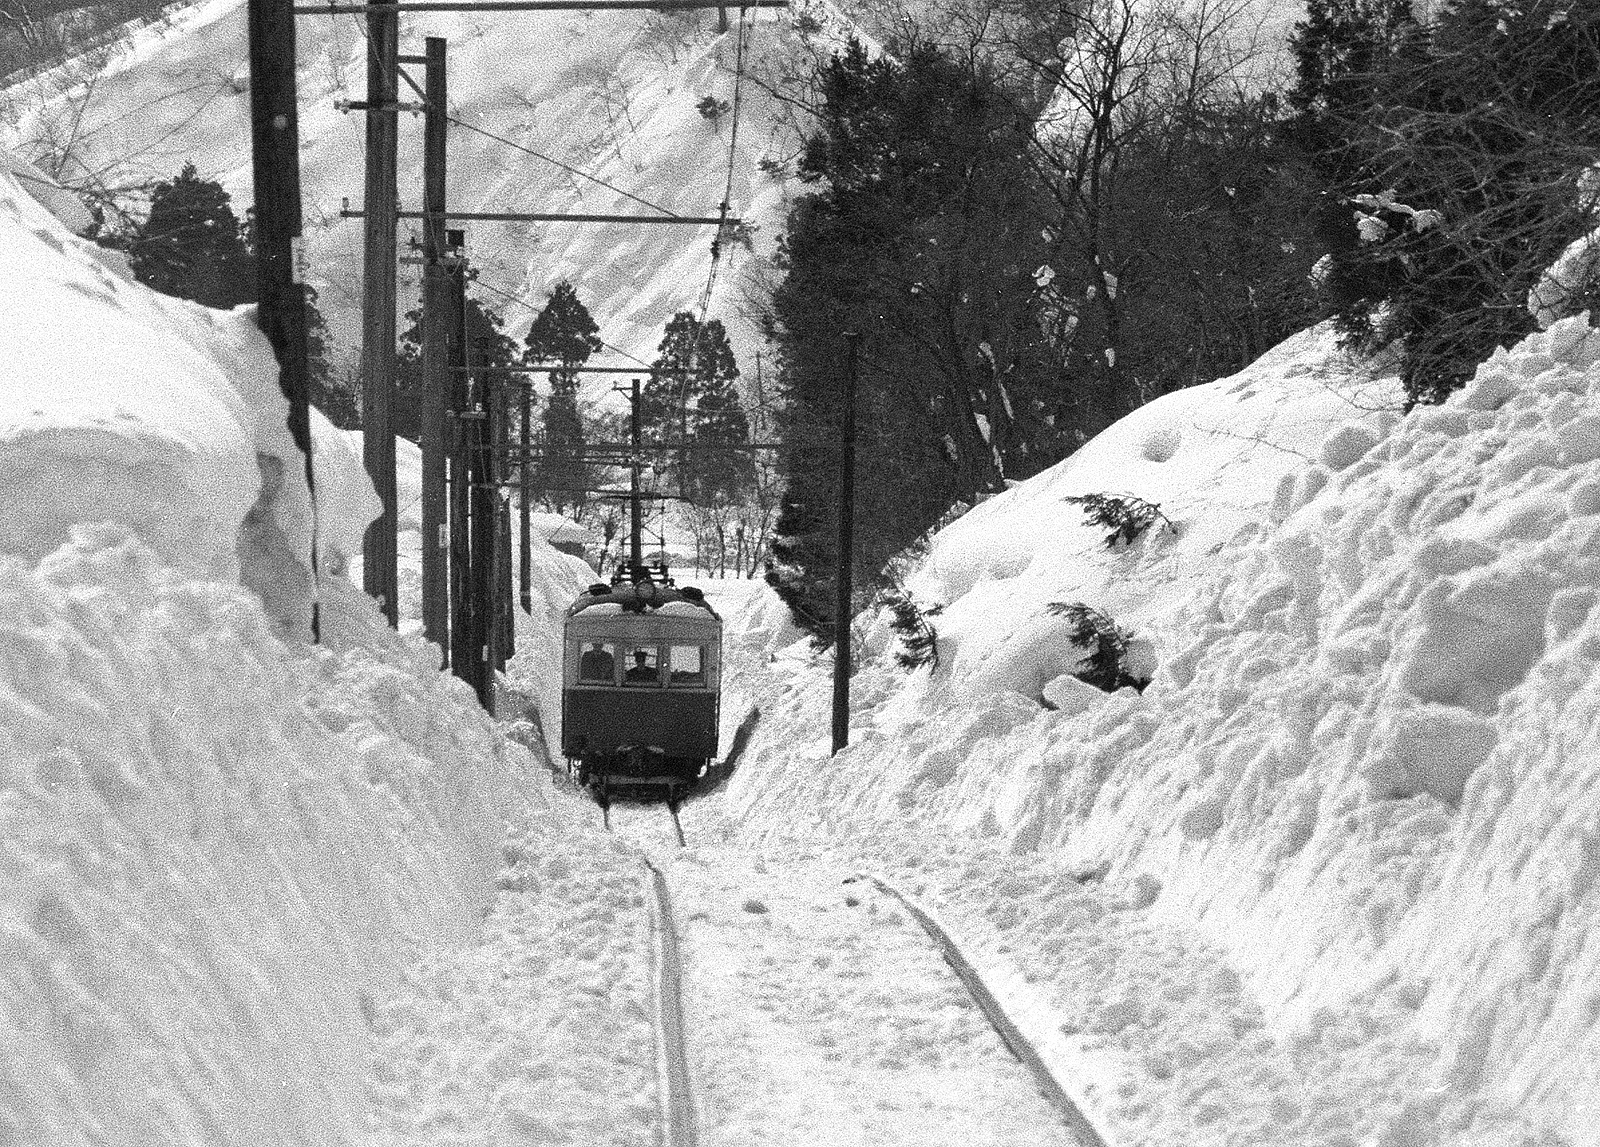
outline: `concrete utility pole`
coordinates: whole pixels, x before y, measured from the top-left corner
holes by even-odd
[[[368,527],[363,542],[363,589],[378,600],[391,626],[398,626],[397,517],[392,402],[395,378],[397,96],[399,15],[392,7],[373,6],[365,10],[368,43],[367,68],[365,202],[368,210],[364,228],[363,355],[363,449],[365,466],[382,506],[381,516]]]
[[[297,93],[295,69],[296,34],[290,0],[250,0],[248,12],[258,323],[274,350],[280,367],[279,382],[290,407],[288,422],[291,436],[305,456],[305,476],[312,501],[313,531],[310,565],[313,585],[310,629],[313,640],[320,640],[320,620],[316,589],[317,565],[315,521],[316,499],[308,400],[309,376],[305,301],[297,260],[303,224],[298,161]]]
[[[448,118],[446,76],[446,40],[436,37],[426,39],[423,189],[423,384],[421,420],[422,486],[422,609],[425,636],[446,651],[450,650],[449,535],[446,486],[446,425],[449,397],[455,381],[450,343],[452,305],[450,276],[445,265],[446,138]]]
[[[860,333],[845,331],[846,351],[841,417],[837,550],[832,717],[832,752],[836,753],[848,743],[849,725],[849,681],[851,666],[851,647],[854,470],[856,425],[856,390]]]

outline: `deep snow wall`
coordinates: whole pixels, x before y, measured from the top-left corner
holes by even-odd
[[[1380,1016],[1432,1052],[1432,1067],[1386,1135],[1401,1143],[1595,1142],[1600,1120],[1600,950],[1592,940],[1600,899],[1600,590],[1600,337],[1581,316],[1493,356],[1448,403],[1400,417],[1374,412],[1337,427],[1304,457],[1283,457],[1275,490],[1214,481],[1219,468],[1199,466],[1170,477],[1202,489],[1191,503],[1161,491],[1179,534],[1151,533],[1123,554],[1073,560],[1078,512],[1058,495],[1119,487],[1149,497],[1152,422],[1227,422],[1224,383],[1175,420],[1147,406],[1110,459],[1087,455],[993,500],[944,532],[906,584],[943,605],[950,653],[931,680],[890,668],[881,618],[865,630],[879,657],[857,676],[851,747],[830,760],[814,734],[826,727],[824,666],[806,668],[774,703],[729,795],[756,834],[807,822],[829,835],[867,840],[893,822],[915,823],[1059,860],[1067,872],[1153,877],[1150,916],[1200,930],[1239,968],[1277,1021],[1312,1042]],[[1152,642],[1159,669],[1146,692],[1105,695],[1056,678],[1079,658],[1044,606],[1076,597],[1110,607]],[[1045,552],[1063,572],[1042,576],[1034,559]]]
[[[20,1144],[332,1143],[360,1130],[372,1013],[418,947],[449,948],[472,938],[509,816],[529,800],[536,770],[526,752],[506,743],[453,678],[420,671],[425,649],[388,643],[372,605],[350,588],[330,592],[330,630],[377,645],[294,650],[276,639],[259,600],[246,590],[175,573],[121,526],[80,527],[69,544],[38,563],[0,558],[0,1117],[0,1140]]]
[[[462,684],[438,671],[437,649],[387,628],[372,602],[338,575],[321,581],[322,645],[308,644],[311,517],[302,458],[290,439],[274,361],[247,308],[225,314],[157,295],[125,277],[115,259],[72,235],[3,172],[0,179],[0,537],[0,1144],[329,1144],[363,1133],[376,1018],[409,965],[472,943],[490,904],[508,823],[530,841],[554,830],[542,761],[501,734]],[[336,575],[356,546],[375,501],[352,444],[315,415],[323,569]]]

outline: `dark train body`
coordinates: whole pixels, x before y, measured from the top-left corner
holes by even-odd
[[[565,624],[561,745],[572,772],[603,801],[614,795],[659,795],[673,801],[687,791],[717,757],[722,621],[697,589],[648,581],[593,586],[569,608]]]

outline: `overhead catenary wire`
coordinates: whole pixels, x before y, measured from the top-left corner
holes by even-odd
[[[450,114],[448,122],[502,144],[521,151],[549,163],[581,178],[586,179],[662,214],[676,218],[681,217],[678,213],[625,190],[601,178],[546,154],[475,125]]]
[[[695,333],[685,370],[678,380],[677,393],[668,401],[684,415],[688,399],[687,382],[696,370],[705,339],[707,319],[720,269],[737,165],[744,74],[751,22],[748,18],[750,4],[740,4],[734,41],[735,59],[733,89],[730,113],[730,133],[723,195],[719,204],[717,231],[711,243],[711,263],[696,306]],[[447,112],[447,122],[547,163],[669,217],[682,218],[680,214],[569,163]],[[532,304],[477,279],[478,285],[507,301],[533,311]],[[606,347],[640,363],[646,370],[654,370],[653,365],[609,343],[603,343]],[[352,15],[351,19],[363,36],[368,35],[364,21]]]
[[[594,183],[667,216],[678,217],[678,213],[627,191],[599,177],[538,150],[510,139],[450,113],[447,107],[446,118],[449,124],[462,128],[551,164],[571,174]],[[369,34],[366,24],[359,16],[351,14],[350,18],[364,38]],[[397,74],[415,90],[416,86],[402,70]]]
[[[536,311],[537,307],[512,293],[478,278],[473,280],[473,284],[510,303],[530,311]],[[643,369],[647,371],[651,369],[650,365],[631,353],[602,339],[602,345],[613,352],[633,360]],[[552,370],[560,368],[552,366]]]
[[[711,263],[696,308],[694,335],[685,369],[676,381],[676,392],[669,400],[681,420],[687,420],[688,384],[696,370],[705,339],[708,314],[719,273],[737,163],[737,148],[742,105],[742,90],[744,74],[744,59],[750,26],[745,5],[740,5],[735,40],[735,59],[733,96],[729,113],[731,122],[724,192],[719,205],[719,224],[711,245]]]

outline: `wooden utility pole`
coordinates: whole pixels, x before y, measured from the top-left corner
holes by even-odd
[[[494,544],[498,495],[490,468],[491,402],[487,387],[481,379],[473,385],[473,410],[463,413],[462,418],[470,417],[467,477],[470,491],[468,616],[470,645],[467,662],[457,674],[473,686],[483,707],[491,716],[495,714],[493,648],[495,641]]]
[[[519,482],[519,559],[520,605],[525,612],[532,613],[531,576],[531,443],[532,385],[520,387],[519,402],[520,430],[519,440],[521,452],[518,468]]]
[[[845,332],[846,350],[841,421],[837,547],[832,718],[832,752],[836,753],[849,742],[849,681],[851,666],[851,647],[854,468],[856,420],[856,390],[860,333]]]
[[[511,562],[511,528],[509,495],[497,489],[495,493],[496,514],[495,531],[495,572],[497,611],[495,669],[504,671],[506,662],[516,656],[516,614],[513,604],[513,574]]]
[[[469,615],[471,608],[469,578],[470,557],[468,460],[471,422],[460,417],[467,412],[470,381],[467,371],[465,261],[453,261],[446,268],[449,296],[452,364],[447,445],[450,451],[448,484],[450,552],[449,571],[450,593],[450,667],[455,674],[472,684],[466,669],[470,661]],[[465,240],[460,231],[448,231],[446,240],[452,248],[459,249]]]
[[[426,41],[423,188],[423,383],[421,421],[422,482],[422,605],[424,636],[447,652],[450,648],[449,539],[446,484],[446,424],[450,393],[456,381],[451,346],[451,281],[444,262],[447,257],[445,228],[447,103],[445,39],[430,36]]]
[[[485,375],[482,389],[488,412],[483,445],[480,481],[483,485],[486,518],[480,556],[489,567],[485,580],[488,588],[488,616],[486,621],[488,645],[488,663],[491,680],[494,672],[502,670],[506,659],[505,624],[508,619],[509,580],[502,577],[504,560],[510,553],[504,547],[509,541],[509,519],[506,515],[507,506],[500,479],[506,439],[506,412],[503,391],[493,376]],[[474,533],[475,561],[479,560],[479,537]]]
[[[372,6],[365,10],[368,45],[367,64],[366,137],[363,322],[363,450],[365,467],[382,506],[380,515],[367,529],[363,543],[363,589],[378,600],[391,626],[398,626],[397,517],[392,402],[395,378],[397,92],[399,15],[392,7]],[[287,56],[287,66],[293,68],[293,54]]]
[[[308,403],[309,377],[305,302],[298,261],[302,222],[298,159],[297,93],[295,67],[296,32],[290,0],[250,0],[248,11],[258,322],[278,359],[280,387],[289,403],[288,423],[292,438],[305,456],[305,477],[312,502],[313,530],[309,560],[313,586],[310,629],[313,640],[321,640],[317,582],[316,492]]]
[[[642,548],[642,505],[641,501],[642,439],[642,399],[641,380],[635,377],[631,382],[630,429],[630,531],[629,535],[630,577],[639,577],[643,571]]]
[[[488,626],[496,609],[509,606],[509,576],[495,601],[473,600],[471,586],[481,581],[488,593],[496,547],[493,507],[478,507],[473,491],[493,492],[501,479],[493,460],[506,454],[503,432],[491,442],[486,427],[461,424],[469,413],[459,400],[468,383],[464,344],[453,354],[443,353],[438,322],[428,317],[448,310],[458,339],[465,338],[464,274],[459,266],[447,270],[449,306],[441,304],[439,228],[451,219],[726,226],[732,222],[725,203],[718,216],[448,212],[444,200],[444,129],[447,116],[442,39],[430,38],[424,58],[399,56],[399,16],[404,12],[678,11],[720,8],[725,30],[727,0],[429,0],[298,3],[274,0],[286,19],[295,14],[324,17],[352,14],[365,19],[368,44],[367,100],[340,105],[367,113],[365,201],[361,210],[340,213],[364,219],[363,376],[364,464],[383,508],[363,539],[364,590],[379,601],[391,625],[398,625],[397,522],[392,402],[395,387],[396,225],[399,218],[421,218],[424,223],[424,369],[428,380],[424,429],[423,562],[425,634],[448,649],[449,665],[474,684],[492,712],[492,673],[485,685],[480,670],[493,636]],[[396,183],[396,147],[400,63],[423,63],[429,72],[424,96],[426,169],[423,212],[399,211]],[[440,358],[449,359],[457,423],[448,427],[438,417],[437,396],[446,389],[437,372]],[[639,528],[639,461],[634,455],[632,552],[635,569],[643,568]],[[524,523],[523,605],[531,608],[527,552],[529,530]],[[788,7],[789,0],[744,0],[739,10]],[[292,76],[294,61],[291,31],[288,50],[278,55]],[[473,632],[464,640],[459,632],[464,622]],[[638,416],[638,385],[635,381],[635,422]],[[448,480],[441,459],[449,453]],[[448,609],[442,600],[448,579]]]
[[[450,467],[451,601],[451,671],[473,689],[487,713],[495,713],[494,684],[501,634],[498,618],[501,611],[501,593],[497,591],[497,539],[500,527],[500,500],[495,463],[496,450],[492,439],[502,421],[494,416],[495,394],[484,378],[476,377],[471,366],[464,260],[455,260],[449,269],[459,367],[454,419],[456,432]],[[450,243],[455,246],[460,232],[449,232]]]

